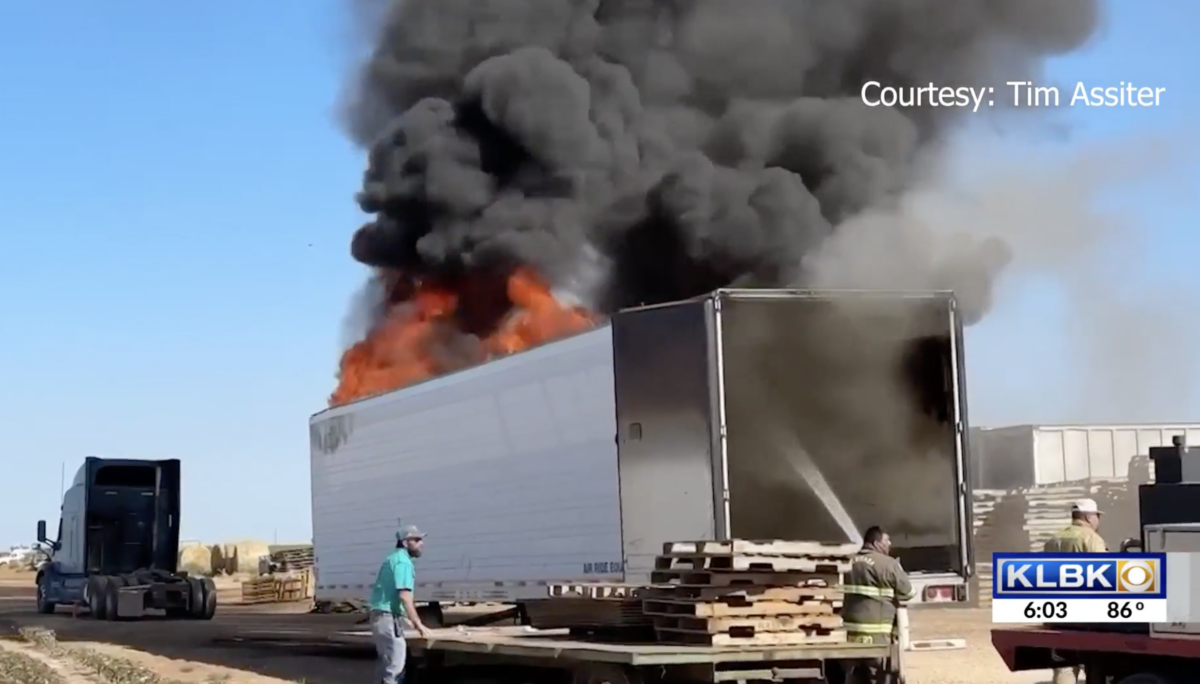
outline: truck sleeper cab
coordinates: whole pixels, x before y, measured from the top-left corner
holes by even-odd
[[[192,577],[178,571],[180,465],[178,460],[147,461],[106,459],[87,457],[64,495],[57,539],[47,539],[45,520],[38,522],[37,539],[51,548],[51,558],[37,574],[37,605],[40,613],[53,613],[58,605],[87,606],[94,618],[111,620],[139,617],[148,609],[164,610],[169,616],[212,619],[216,608],[216,588],[210,578]]]

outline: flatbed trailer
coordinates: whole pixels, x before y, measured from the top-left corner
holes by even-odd
[[[992,644],[1011,671],[1041,670],[1078,665],[1083,668],[1088,684],[1183,684],[1200,679],[1196,672],[1200,665],[1200,639],[1181,637],[1150,636],[1148,625],[1124,625],[1105,628],[1094,626],[1088,629],[1013,628],[992,630]]]
[[[894,682],[902,682],[903,664],[899,645],[854,644],[850,643],[752,647],[740,646],[721,647],[647,643],[612,642],[573,636],[566,630],[538,630],[527,627],[462,628],[435,629],[427,639],[412,632],[406,635],[409,651],[415,658],[414,677],[427,681],[444,681],[444,668],[478,665],[515,665],[571,671],[574,684],[646,684],[659,681],[685,682],[772,681],[841,683],[849,664],[859,659],[884,659]],[[316,636],[295,632],[256,629],[239,631],[237,640],[255,642],[295,642]],[[326,634],[319,639],[324,643],[370,647],[370,632],[363,630],[346,630]]]

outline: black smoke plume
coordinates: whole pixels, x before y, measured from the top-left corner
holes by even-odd
[[[601,310],[688,297],[722,286],[806,285],[806,258],[842,224],[868,210],[883,211],[917,178],[920,155],[937,147],[971,109],[866,107],[860,100],[861,85],[871,79],[890,86],[995,86],[997,108],[1010,80],[1037,80],[1044,58],[1079,47],[1097,27],[1097,0],[398,0],[373,7],[378,36],[346,110],[352,138],[371,152],[359,203],[374,219],[353,236],[352,255],[363,264],[412,273],[446,275],[529,263],[555,282],[569,280],[585,260],[602,273],[599,290],[580,294]],[[978,309],[987,308],[991,281],[1007,259],[999,248],[988,244],[981,250],[957,249],[954,263],[938,262],[935,283],[971,289]]]

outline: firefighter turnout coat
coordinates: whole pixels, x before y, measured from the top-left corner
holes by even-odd
[[[843,588],[844,593],[843,618],[847,633],[852,636],[879,635],[892,635],[899,602],[914,599],[915,592],[906,573],[897,559],[877,551],[864,549],[854,559]]]
[[[1108,551],[1106,543],[1099,533],[1082,521],[1075,520],[1071,526],[1059,532],[1044,544],[1044,551],[1051,553],[1103,553]]]

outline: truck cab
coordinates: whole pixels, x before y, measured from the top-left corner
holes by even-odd
[[[155,461],[87,457],[64,494],[57,536],[49,539],[45,521],[38,521],[37,540],[51,548],[50,559],[37,574],[38,612],[51,613],[60,605],[86,606],[96,618],[140,617],[146,609],[161,609],[170,614],[206,618],[215,612],[216,590],[209,578],[192,578],[177,572],[180,498],[180,462],[175,459]]]

